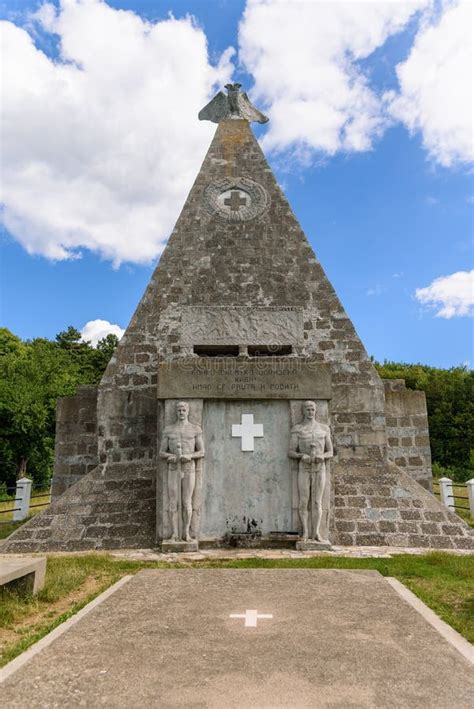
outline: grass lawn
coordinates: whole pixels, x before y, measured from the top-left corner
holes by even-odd
[[[474,556],[456,556],[448,553],[436,552],[420,556],[398,555],[390,559],[359,559],[340,557],[324,557],[288,560],[247,559],[243,560],[221,560],[176,564],[161,562],[145,562],[116,559],[106,554],[88,554],[72,556],[50,556],[48,562],[45,588],[35,597],[18,595],[9,589],[0,589],[0,666],[4,665],[77,611],[122,576],[135,573],[143,568],[314,568],[375,569],[385,576],[394,576],[408,587],[439,615],[469,640],[474,642]]]
[[[7,537],[18,528],[27,520],[17,522],[9,521],[6,523],[0,525],[0,539],[3,539]],[[7,520],[3,520],[4,522]]]

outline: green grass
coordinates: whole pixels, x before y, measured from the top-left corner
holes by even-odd
[[[31,518],[29,516],[26,520],[15,522],[11,521],[6,524],[0,524],[0,539],[3,539],[9,536],[13,532],[20,527],[26,521]],[[0,521],[6,521],[3,517],[3,519],[0,518]]]
[[[0,502],[0,539],[6,538],[26,521],[36,514],[46,509],[48,505],[31,508],[28,518],[19,522],[13,522],[13,513],[12,511],[17,505],[12,497],[12,499],[2,500]],[[41,494],[38,492],[33,492],[35,498],[31,500],[31,505],[39,505],[50,502],[50,496],[49,491],[38,497],[35,496]],[[8,524],[2,524],[6,522],[12,522]]]
[[[37,507],[30,509],[30,514],[26,519],[18,522],[13,522],[13,514],[12,510],[17,506],[13,498],[0,501],[0,539],[3,539],[7,537],[14,531],[36,514],[46,509],[48,505]],[[33,492],[35,498],[31,500],[31,505],[38,505],[50,502],[50,496],[49,491],[37,498],[36,496],[41,494],[38,492]],[[9,524],[3,524],[7,522]]]
[[[144,568],[300,568],[375,569],[385,576],[394,576],[402,582],[447,622],[472,642],[474,638],[474,557],[435,552],[421,556],[409,555],[397,555],[390,559],[333,557],[272,560],[260,559],[212,560],[176,564],[119,560],[105,554],[91,554],[49,557],[45,587],[36,597],[19,595],[7,588],[0,592],[0,639],[2,643],[0,666],[8,662],[73,614],[125,574],[133,574]]]
[[[144,567],[142,563],[123,560],[115,560],[110,556],[95,554],[88,554],[83,556],[53,557],[48,558],[45,586],[36,596],[19,594],[13,589],[4,587],[0,589],[0,640],[2,647],[0,655],[0,666],[11,660],[62,622],[75,613],[96,596],[124,575],[135,572]]]

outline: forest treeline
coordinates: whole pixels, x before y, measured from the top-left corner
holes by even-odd
[[[56,401],[60,397],[75,394],[78,385],[98,383],[112,354],[118,343],[118,338],[111,334],[101,340],[95,349],[89,342],[81,342],[81,333],[71,326],[56,336],[55,340],[40,338],[23,341],[5,328],[0,328],[0,483],[9,487],[14,484],[16,478],[25,475],[33,479],[35,487],[43,487],[49,484],[53,469]]]
[[[26,474],[33,479],[36,487],[48,486],[52,474],[54,450],[55,412],[57,398],[74,394],[79,384],[97,384],[118,342],[117,336],[111,334],[101,340],[95,348],[88,342],[81,342],[81,333],[72,326],[58,334],[54,340],[42,338],[24,341],[5,328],[0,329],[0,486],[14,484],[16,478]],[[474,373],[463,367],[441,369],[419,364],[408,364],[389,362],[381,364],[374,362],[382,378],[403,378],[409,388],[424,390],[427,400],[434,472],[461,481],[474,477],[474,408],[473,393]]]

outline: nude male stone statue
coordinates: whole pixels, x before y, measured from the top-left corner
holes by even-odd
[[[185,402],[178,402],[176,409],[177,419],[175,423],[165,427],[160,449],[160,457],[168,462],[168,481],[169,515],[172,532],[171,540],[175,541],[179,539],[179,512],[178,505],[179,493],[181,490],[181,498],[183,530],[182,538],[186,541],[192,541],[190,530],[193,511],[192,502],[196,481],[196,461],[205,456],[201,427],[188,421],[189,405]]]
[[[303,405],[303,422],[293,427],[291,433],[289,457],[299,461],[298,472],[299,514],[302,526],[302,540],[310,539],[309,522],[311,520],[311,538],[323,543],[330,543],[321,535],[321,524],[323,516],[323,508],[322,503],[327,479],[326,470],[326,460],[334,456],[329,426],[316,421],[316,404],[312,401],[306,401]],[[311,511],[311,518],[309,521],[308,506]]]

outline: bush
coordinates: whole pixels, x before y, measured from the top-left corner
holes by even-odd
[[[468,467],[457,467],[449,466],[445,467],[436,462],[435,461],[432,465],[433,478],[437,479],[445,477],[450,479],[454,482],[459,483],[466,483],[469,479],[474,478],[474,470]]]
[[[15,495],[11,494],[8,493],[7,484],[4,482],[0,482],[0,502],[9,501],[12,499],[14,499]]]

